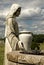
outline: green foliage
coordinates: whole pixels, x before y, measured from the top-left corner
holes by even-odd
[[[0,65],[3,65],[4,57],[4,42],[0,43]]]
[[[40,44],[40,49],[43,50],[44,50],[44,42]]]
[[[40,45],[34,42],[32,42],[31,49],[34,50],[35,50],[36,47],[39,51],[40,47],[39,48]]]
[[[5,43],[5,38],[0,38],[0,41],[4,41]]]
[[[44,34],[38,34],[40,35],[35,34],[37,35],[33,35],[33,40],[31,41],[38,43],[43,43],[44,41]]]
[[[40,34],[38,35],[37,34],[33,35],[33,36],[31,48],[32,49],[34,50],[36,47],[39,51],[40,47],[40,44],[44,42],[44,34]]]

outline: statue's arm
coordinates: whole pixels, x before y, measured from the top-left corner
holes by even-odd
[[[10,44],[13,50],[18,49],[23,49],[25,47],[20,43],[23,43],[19,40],[18,35],[19,37],[19,31],[17,22],[14,21],[14,24],[12,21],[14,20],[9,19],[8,22],[8,28],[9,26],[8,31],[10,31],[6,34],[8,34],[7,37]],[[19,43],[19,41],[20,41],[20,42]]]

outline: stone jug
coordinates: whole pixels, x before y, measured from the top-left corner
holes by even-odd
[[[25,50],[28,51],[30,51],[32,39],[32,32],[28,31],[21,31],[19,34],[19,38],[21,42],[23,42]]]

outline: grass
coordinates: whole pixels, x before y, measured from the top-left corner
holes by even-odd
[[[44,50],[44,43],[41,43],[40,45],[40,49],[43,50]]]
[[[0,41],[0,65],[3,65],[4,57],[4,41]]]

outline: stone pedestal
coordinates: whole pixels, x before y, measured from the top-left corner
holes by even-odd
[[[7,56],[9,62],[11,62],[10,65],[44,65],[44,55],[36,55],[24,53],[21,53],[21,51],[15,51],[8,53]]]

